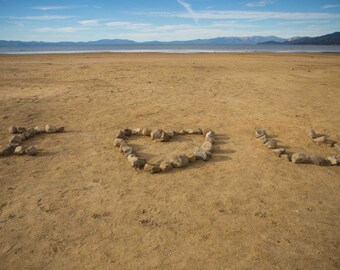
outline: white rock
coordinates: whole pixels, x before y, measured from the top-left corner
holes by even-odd
[[[340,156],[331,156],[326,159],[331,163],[331,165],[335,166],[333,165],[340,165]]]
[[[57,131],[57,130],[56,126],[48,124],[45,126],[45,129],[47,133],[56,133]]]
[[[41,133],[45,133],[46,132],[46,128],[43,126],[37,126],[33,129],[37,132],[36,133],[40,134]]]
[[[23,147],[21,146],[17,146],[15,149],[14,154],[17,155],[21,155],[25,154],[25,151]]]

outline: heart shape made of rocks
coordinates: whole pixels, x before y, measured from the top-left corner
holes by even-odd
[[[182,168],[187,166],[191,163],[193,163],[197,160],[201,160],[208,161],[212,156],[213,144],[215,140],[215,134],[212,130],[208,129],[203,130],[199,128],[195,129],[189,129],[177,131],[166,131],[159,129],[153,131],[148,128],[141,129],[137,128],[135,129],[125,129],[118,132],[115,139],[114,144],[115,146],[120,148],[120,152],[127,158],[132,167],[143,170],[152,174],[162,172],[166,172],[174,168]],[[188,156],[184,154],[174,156],[168,161],[163,161],[158,164],[149,164],[145,158],[139,157],[135,151],[127,142],[128,138],[132,136],[150,136],[152,140],[163,143],[171,140],[174,136],[187,135],[187,134],[196,135],[200,135],[204,137],[204,141],[202,145],[194,149],[192,154]]]

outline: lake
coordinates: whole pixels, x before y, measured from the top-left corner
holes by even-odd
[[[255,45],[99,45],[67,46],[36,46],[28,47],[30,46],[10,47],[0,47],[0,54],[41,54],[64,53],[77,53],[100,52],[147,52],[170,53],[207,53],[230,52],[292,52],[319,53],[340,53],[340,45],[296,45],[259,44]]]

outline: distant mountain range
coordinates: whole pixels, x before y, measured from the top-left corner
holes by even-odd
[[[270,41],[262,42],[259,44],[278,44],[299,45],[340,45],[340,32],[336,32],[334,33],[316,37],[298,37],[281,41]]]
[[[23,41],[12,41],[0,40],[0,47],[31,47],[54,46],[83,46],[104,45],[108,46],[113,45],[246,45],[261,44],[304,45],[340,45],[340,32],[334,32],[336,33],[315,37],[297,37],[286,39],[274,36],[262,36],[240,37],[221,37],[210,39],[199,39],[184,41],[176,41],[162,42],[158,41],[138,42],[130,40],[120,39],[105,39],[96,41],[80,42],[47,42],[31,41],[27,42]]]

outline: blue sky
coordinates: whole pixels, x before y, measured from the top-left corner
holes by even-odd
[[[315,36],[340,31],[340,0],[153,0],[123,0],[119,1],[99,0],[79,0],[73,1],[57,0],[0,0],[0,39],[7,40],[28,40],[51,41],[85,41],[103,39],[130,39],[138,41],[155,40],[167,41],[172,40],[183,40],[229,36],[274,35],[286,38],[296,36]]]

